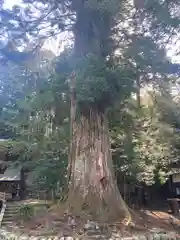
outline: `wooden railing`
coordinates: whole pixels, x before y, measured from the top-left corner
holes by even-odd
[[[5,213],[6,207],[6,203],[7,202],[3,201],[2,208],[0,212],[0,227],[1,227],[3,219]]]
[[[6,208],[6,193],[4,192],[0,192],[0,201],[2,201],[2,206],[0,212],[0,228],[2,224],[2,222]]]

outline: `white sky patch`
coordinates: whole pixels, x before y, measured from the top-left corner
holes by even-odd
[[[21,3],[21,0],[5,0],[5,2],[4,6],[7,8],[12,8],[13,6]]]

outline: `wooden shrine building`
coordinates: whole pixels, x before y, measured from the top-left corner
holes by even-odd
[[[15,168],[11,167],[15,164],[13,164],[14,160],[16,160],[14,155],[12,154],[8,154],[9,148],[9,146],[13,146],[13,142],[10,140],[0,139],[0,194],[4,193],[6,196],[7,200],[19,200],[24,199],[25,185],[24,174],[22,168]]]
[[[5,172],[0,174],[0,190],[1,194],[3,192],[7,196],[7,200],[22,200],[24,197],[24,188],[25,184],[24,181],[23,173],[21,169],[14,169],[8,168],[4,171]]]

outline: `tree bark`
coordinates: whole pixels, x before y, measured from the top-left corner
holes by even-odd
[[[137,108],[140,109],[141,107],[141,94],[140,96],[141,91],[140,76],[138,76],[136,80],[136,89],[137,87],[136,94],[137,104]]]
[[[76,94],[76,76],[73,74],[70,81],[71,103],[71,137],[69,157],[69,169],[68,173],[69,186],[68,201],[71,212],[78,215],[85,212],[96,220],[101,220],[106,221],[114,219],[119,221],[121,219],[129,218],[129,212],[122,198],[118,189],[113,170],[108,124],[106,113],[94,107],[90,108],[88,105],[84,106],[84,111],[77,111]],[[74,26],[74,59],[78,59],[90,53],[105,59],[108,56],[104,56],[102,49],[109,47],[104,45],[104,41],[109,40],[109,35],[103,39],[97,35],[96,28],[101,30],[98,24],[102,19],[97,15],[98,11],[85,7],[85,0],[77,1],[73,6],[76,13],[76,22]],[[111,31],[110,18],[107,27],[110,33]],[[96,21],[94,21],[93,16],[97,17]]]
[[[86,114],[77,114],[76,111],[75,86],[75,76],[73,76],[71,84],[71,138],[69,160],[69,187],[68,202],[72,212],[79,215],[82,211],[88,212],[94,219],[103,220],[118,220],[126,218],[129,218],[129,212],[122,198],[118,189],[113,170],[111,151],[109,138],[109,134],[107,118],[105,113],[100,111],[97,109],[91,109],[87,110]]]

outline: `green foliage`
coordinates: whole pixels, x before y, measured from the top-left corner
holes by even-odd
[[[25,126],[23,121],[20,127],[21,139],[28,144],[28,148],[21,155],[19,160],[21,164],[26,166],[32,173],[32,180],[34,183],[35,188],[48,191],[54,190],[58,194],[63,187],[66,182],[66,175],[67,165],[69,125],[68,114],[68,103],[62,97],[59,93],[55,91],[54,84],[51,88],[53,92],[49,92],[45,91],[44,93],[37,94],[35,98],[33,98],[31,102],[25,102],[30,104],[28,110],[30,106],[30,112],[27,110],[27,116],[31,113],[31,119]]]
[[[178,148],[180,147],[175,145],[179,140],[179,134],[174,131],[173,121],[168,122],[168,118],[161,119],[164,115],[168,116],[172,116],[169,108],[168,107],[170,99],[166,102],[164,97],[159,94],[146,93],[143,98],[144,103],[139,111],[136,106],[136,101],[132,99],[131,101],[127,102],[123,108],[118,105],[117,107],[110,112],[110,126],[112,138],[112,146],[114,163],[117,174],[124,174],[127,181],[132,183],[141,182],[151,185],[158,181],[164,183],[167,179],[171,171],[168,164],[178,158]],[[171,99],[172,105],[173,103],[172,97]],[[161,105],[163,100],[163,106]]]
[[[121,100],[130,95],[132,88],[134,75],[132,70],[127,68],[125,65],[119,66],[114,65],[110,66],[108,62],[94,55],[88,55],[77,62],[76,69],[76,93],[77,101],[80,106],[90,107],[97,106],[101,109],[105,109],[112,104],[117,100],[121,101]]]
[[[9,89],[8,96],[6,87],[2,93],[5,97],[2,108],[1,121],[6,123],[9,128],[13,129],[12,138],[16,140],[9,140],[1,143],[3,149],[13,156],[18,156],[18,159],[13,157],[14,160],[12,164],[16,164],[20,165],[29,171],[30,182],[31,186],[34,186],[34,190],[46,190],[47,192],[54,191],[55,195],[59,195],[63,188],[66,182],[67,160],[68,151],[69,121],[69,115],[67,89],[63,74],[59,75],[55,74],[52,70],[48,72],[46,67],[46,74],[44,74],[45,70],[42,68],[38,75],[33,73],[30,69],[25,69],[26,71],[20,72],[21,67],[10,65],[14,68],[10,68],[8,74],[11,78],[1,75],[2,79],[2,84],[8,85]],[[12,75],[15,68],[17,68],[16,75]],[[13,85],[13,81],[19,81],[17,85]],[[12,109],[16,110],[12,118]],[[21,96],[15,95],[18,90]],[[4,130],[7,135],[7,127]],[[4,81],[8,79],[8,83]]]
[[[26,221],[31,219],[32,218],[34,214],[34,210],[33,206],[29,204],[30,205],[26,204],[24,204],[20,206],[19,211],[19,215],[20,219]]]

